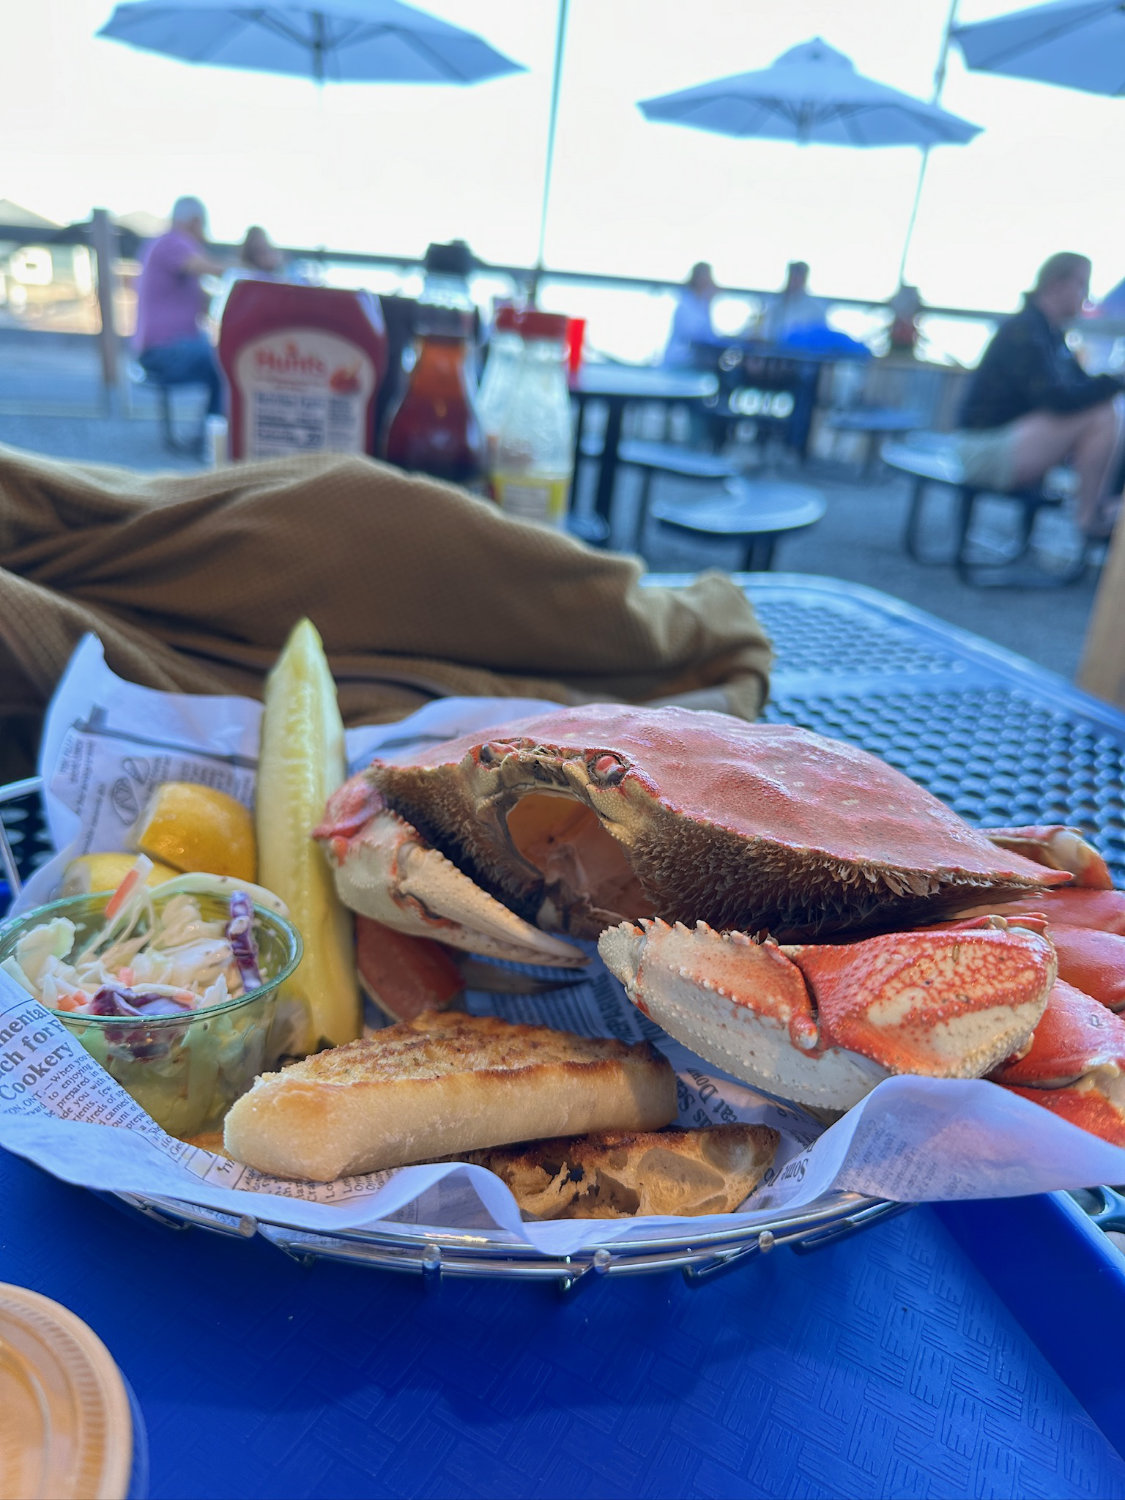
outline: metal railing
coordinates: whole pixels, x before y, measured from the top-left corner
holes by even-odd
[[[120,327],[119,291],[125,267],[136,260],[142,241],[136,233],[117,224],[108,210],[98,208],[87,223],[55,228],[0,223],[0,242],[12,247],[82,245],[90,251],[94,267],[93,292],[97,314],[97,331],[89,335],[100,362],[103,402],[112,409],[123,381],[122,343],[127,330]],[[477,262],[474,278],[510,291],[537,289],[544,303],[557,302],[565,290],[632,293],[660,299],[665,312],[682,284],[655,277],[626,276],[556,268],[537,271],[525,265]],[[385,273],[401,281],[420,276],[423,262],[417,256],[380,254],[350,250],[295,246],[282,249],[285,257],[326,278],[351,269],[361,272]],[[920,317],[921,330],[944,319],[988,329],[1005,314],[992,310],[927,305]],[[872,332],[890,320],[887,305],[867,299],[831,295],[822,299],[832,311],[865,315]],[[721,297],[759,308],[771,293],[761,288],[723,287]],[[236,261],[238,245],[216,243],[213,247],[220,258]],[[658,330],[662,314],[654,308],[651,313]]]

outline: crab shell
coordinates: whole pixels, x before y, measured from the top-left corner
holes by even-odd
[[[390,809],[483,889],[537,928],[593,939],[610,924],[646,917],[800,937],[907,925],[935,919],[985,897],[993,904],[1065,883],[1071,876],[1000,848],[910,779],[864,751],[793,726],[746,723],[721,714],[675,708],[652,710],[608,705],[565,710],[441,744],[400,765],[376,762],[365,775]]]

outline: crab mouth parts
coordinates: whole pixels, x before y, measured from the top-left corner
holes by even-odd
[[[535,875],[542,889],[535,920],[549,929],[574,931],[591,927],[593,936],[607,925],[653,915],[651,899],[647,898],[618,841],[608,832],[592,809],[568,791],[544,789],[513,798],[497,810],[509,845],[516,857]]]

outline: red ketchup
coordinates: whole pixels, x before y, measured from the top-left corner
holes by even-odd
[[[259,459],[311,450],[374,454],[376,402],[387,371],[387,339],[379,301],[368,292],[243,279],[234,283],[224,308],[218,345],[220,362],[229,384],[229,450],[231,459]]]

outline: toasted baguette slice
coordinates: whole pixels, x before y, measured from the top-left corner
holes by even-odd
[[[604,1129],[647,1130],[668,1123],[676,1114],[675,1076],[669,1063],[646,1042],[633,1045],[455,1012],[430,1012],[366,1038],[309,1057],[277,1073],[264,1075],[227,1113],[224,1130],[225,1147],[236,1160],[278,1176],[328,1181],[347,1175],[394,1167],[529,1138]]]
[[[547,1140],[466,1153],[461,1159],[489,1168],[506,1183],[524,1213],[533,1218],[614,1218],[638,1215],[696,1215],[731,1212],[741,1204],[772,1163],[779,1143],[778,1132],[769,1127],[736,1123],[691,1130],[679,1128],[645,1133],[611,1131],[568,1139]]]

